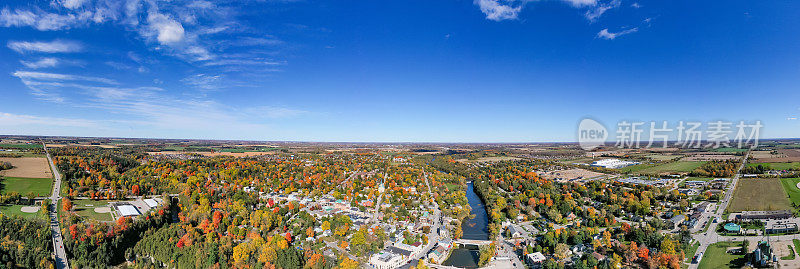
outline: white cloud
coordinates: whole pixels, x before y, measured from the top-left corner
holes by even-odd
[[[154,32],[159,43],[163,45],[175,44],[184,40],[185,34],[183,26],[177,21],[164,14],[159,13],[156,11],[150,11],[147,20],[148,21],[150,30]]]
[[[631,7],[636,8],[638,8],[636,9],[643,7],[637,2],[635,2],[631,4]]]
[[[182,82],[186,84],[202,90],[216,90],[221,88],[221,81],[223,77],[220,75],[216,75],[196,74],[198,75],[189,76],[181,80]]]
[[[597,0],[562,0],[572,5],[574,7],[578,8],[582,7],[593,6],[597,4]]]
[[[57,58],[41,58],[35,61],[20,61],[22,65],[23,65],[28,68],[35,69],[43,68],[54,67],[58,65],[59,61]]]
[[[17,71],[11,74],[23,80],[33,80],[56,81],[86,81],[102,83],[109,84],[119,84],[114,80],[105,78],[73,75],[53,73],[36,72],[26,71]]]
[[[479,6],[481,11],[485,14],[487,19],[495,21],[509,20],[518,19],[518,14],[521,10],[525,2],[520,2],[512,0],[475,0],[474,3]]]
[[[636,32],[638,31],[638,27],[637,27],[629,29],[618,32],[609,32],[607,28],[602,30],[598,33],[596,37],[608,40],[612,40],[620,36]]]
[[[55,41],[48,42],[34,41],[36,42],[24,41],[12,41],[7,44],[9,48],[19,53],[33,52],[48,53],[64,53],[79,52],[83,50],[83,44],[74,41],[58,40],[53,40]]]
[[[613,0],[605,4],[601,4],[596,6],[595,8],[587,10],[585,14],[583,15],[591,22],[595,22],[600,17],[607,11],[611,9],[616,8],[620,6],[621,2],[620,0]]]
[[[63,118],[44,117],[28,115],[23,115],[0,112],[0,126],[7,127],[26,125],[51,126],[74,127],[95,127],[99,126],[96,122],[88,120]]]
[[[44,12],[42,11],[16,10],[12,11],[5,7],[0,13],[0,25],[7,27],[14,27],[29,26],[41,31],[47,31],[67,29],[77,25],[84,24],[93,17],[91,12],[84,11],[74,14],[70,14],[64,15]]]
[[[61,3],[64,7],[71,9],[75,9],[81,7],[88,0],[62,0]]]

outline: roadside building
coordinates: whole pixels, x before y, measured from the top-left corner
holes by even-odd
[[[546,259],[546,257],[540,252],[536,252],[534,253],[530,253],[525,256],[525,260],[528,264],[530,266],[534,268],[541,266],[541,265]]]
[[[796,223],[790,222],[788,223],[772,223],[768,224],[766,228],[766,232],[769,234],[786,233],[794,233],[798,232],[798,224]]]
[[[737,218],[743,220],[754,220],[775,219],[786,219],[792,217],[792,213],[788,210],[780,210],[778,211],[744,211],[737,215]]]
[[[401,266],[405,260],[402,256],[389,252],[381,252],[375,254],[370,257],[369,262],[369,267],[376,269],[392,269],[397,268]]]

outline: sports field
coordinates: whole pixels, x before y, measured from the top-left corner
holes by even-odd
[[[36,196],[48,196],[52,190],[53,180],[49,178],[32,178],[10,177],[2,177],[0,180],[0,189],[4,195],[5,194],[11,192],[16,192],[25,197],[29,192],[33,192]]]
[[[774,179],[740,179],[738,183],[731,202],[727,210],[729,212],[783,210],[792,210],[791,203],[780,180]]]

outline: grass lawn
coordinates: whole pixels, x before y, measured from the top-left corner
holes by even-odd
[[[795,251],[796,250],[800,250],[800,240],[796,239],[793,239],[793,243]]]
[[[754,167],[760,165],[767,166],[774,170],[785,170],[800,169],[800,162],[788,162],[786,163],[750,163],[746,165],[749,167]]]
[[[687,252],[686,259],[687,261],[691,261],[696,253],[698,248],[699,248],[700,242],[696,242],[690,246]]]
[[[737,185],[731,202],[727,210],[730,212],[753,211],[758,211],[762,210],[766,211],[777,210],[793,210],[791,203],[784,189],[783,185],[779,179],[741,179]]]
[[[800,191],[797,187],[798,182],[800,182],[800,178],[782,178],[784,179],[780,179],[783,187],[786,193],[788,194],[790,201],[796,204],[800,204]]]
[[[741,246],[740,240],[735,242],[721,242],[710,245],[705,252],[699,265],[699,268],[709,269],[726,268],[740,268],[744,265],[745,261],[744,255],[735,255],[727,253],[727,249],[730,247],[737,247]]]
[[[43,215],[38,212],[34,213],[30,213],[22,212],[21,209],[24,205],[0,205],[0,212],[5,215],[10,216],[18,216],[26,218],[43,218]]]
[[[650,174],[658,174],[667,172],[670,173],[691,172],[693,170],[701,166],[705,162],[685,161],[677,161],[660,165],[645,167],[634,172]]]
[[[73,200],[73,212],[80,216],[90,219],[101,221],[109,221],[113,220],[110,213],[98,213],[93,210],[96,208],[101,207],[105,207],[109,206],[109,202],[114,202],[116,201],[102,200],[97,201],[91,200]]]
[[[49,178],[30,178],[8,177],[4,177],[0,185],[3,194],[11,192],[16,192],[25,197],[29,192],[34,192],[38,196],[46,196],[50,194],[52,189],[53,180]]]

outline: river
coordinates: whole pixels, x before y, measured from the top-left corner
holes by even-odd
[[[467,217],[462,224],[463,239],[484,240],[489,240],[488,225],[488,216],[484,205],[478,196],[474,191],[474,187],[472,182],[468,182],[467,187],[466,196],[471,209],[471,215],[476,216],[471,219]],[[470,247],[466,248],[460,247],[453,250],[449,258],[441,264],[445,265],[466,268],[477,268],[479,259],[479,251],[477,247]]]

